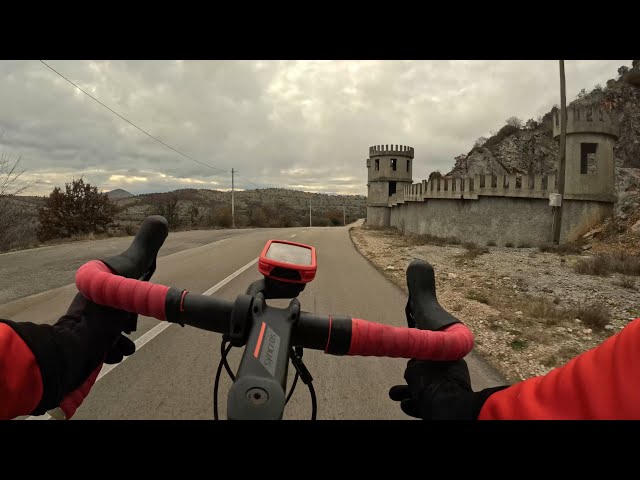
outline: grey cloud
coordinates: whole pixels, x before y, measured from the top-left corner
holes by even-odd
[[[316,191],[366,194],[365,159],[370,145],[390,143],[415,147],[414,178],[417,182],[434,169],[449,170],[456,155],[467,152],[477,138],[501,127],[507,117],[535,118],[559,101],[558,61],[166,61],[50,61],[57,70],[133,122],[185,154],[226,171],[233,167],[240,172],[235,184],[242,188],[254,188],[242,176],[262,186],[298,187]],[[0,130],[6,132],[0,140],[0,150],[23,155],[23,166],[38,184],[33,193],[47,193],[53,183],[59,184],[81,174],[104,189],[123,188],[137,193],[187,187],[230,188],[230,175],[199,165],[160,145],[80,92],[37,61],[0,61]],[[615,77],[617,68],[630,60],[567,61],[568,99],[572,99],[581,90]]]

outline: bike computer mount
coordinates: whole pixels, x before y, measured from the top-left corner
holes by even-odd
[[[280,419],[286,403],[285,392],[289,357],[303,382],[311,388],[312,378],[301,360],[303,350],[290,348],[290,339],[292,330],[299,317],[300,304],[296,297],[303,291],[307,283],[315,278],[317,267],[316,250],[313,246],[281,240],[268,240],[258,259],[258,268],[263,278],[252,283],[244,295],[238,295],[232,314],[230,335],[223,337],[221,365],[227,367],[224,343],[229,342],[232,346],[245,348],[233,385],[228,393],[228,419]],[[271,307],[266,304],[266,299],[292,299],[285,309]]]

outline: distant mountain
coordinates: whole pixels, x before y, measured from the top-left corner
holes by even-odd
[[[117,189],[112,191],[106,192],[106,194],[110,200],[119,200],[129,198],[135,196],[132,194],[122,189]]]

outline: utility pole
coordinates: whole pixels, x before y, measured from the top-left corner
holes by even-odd
[[[344,204],[343,207],[343,226],[346,226],[346,208]]]
[[[232,228],[235,228],[235,218],[234,197],[234,175],[235,171],[232,167],[232,189],[231,196],[232,224]]]
[[[554,220],[554,236],[553,240],[555,244],[559,244],[560,240],[562,209],[562,202],[564,199],[565,181],[566,161],[566,131],[567,127],[566,122],[567,118],[566,111],[566,100],[565,77],[564,60],[559,60],[560,76],[560,84],[561,104],[560,123],[561,131],[560,138],[558,178],[558,193],[560,194],[561,206],[555,208],[556,210]]]
[[[309,224],[310,228],[312,226],[311,205],[311,199],[309,202]]]

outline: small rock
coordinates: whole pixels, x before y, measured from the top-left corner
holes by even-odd
[[[608,324],[609,325],[605,325],[604,329],[607,330],[612,330],[615,328],[612,325]]]
[[[575,318],[574,321],[576,323],[581,323],[581,320],[579,318]]]
[[[587,335],[592,333],[592,329],[584,329],[583,332],[583,334],[587,334]]]
[[[388,266],[384,269],[388,271],[391,270],[395,270],[395,267],[390,265],[391,266]]]
[[[458,275],[454,273],[448,273],[448,277],[453,279],[458,278]]]
[[[592,338],[588,336],[586,336],[582,338],[584,341],[588,341],[592,340]]]
[[[523,315],[523,312],[521,311],[516,311],[515,314],[519,316]]]
[[[640,232],[640,220],[638,220],[632,227],[631,225],[631,230],[634,232]]]
[[[511,278],[506,276],[501,279],[506,281],[507,280],[511,280],[509,279]]]
[[[557,327],[557,330],[560,332],[565,332],[567,329],[564,327]]]
[[[602,229],[604,228],[600,227],[598,228],[593,229],[584,235],[583,234],[583,238],[595,237],[604,230]]]
[[[572,328],[567,328],[567,330],[570,334],[571,333],[573,332]]]
[[[583,247],[582,245],[582,250],[585,251],[590,250],[592,247],[592,245],[584,245]]]

